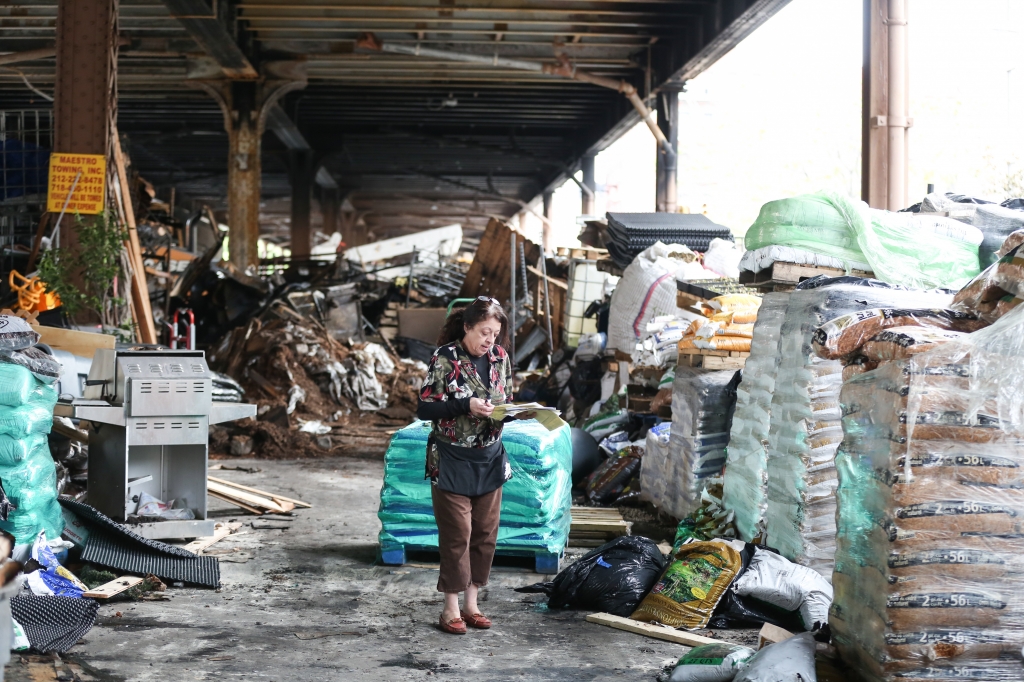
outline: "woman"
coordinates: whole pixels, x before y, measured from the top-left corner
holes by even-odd
[[[437,589],[446,595],[439,627],[452,634],[465,634],[467,625],[486,630],[492,622],[481,613],[476,602],[479,588],[487,584],[498,533],[502,485],[511,478],[511,469],[501,442],[502,422],[490,418],[495,405],[512,402],[511,362],[506,351],[509,329],[507,316],[496,299],[480,296],[471,305],[448,316],[438,340],[439,347],[432,357],[418,403],[417,417],[434,422],[427,448],[426,477],[431,479],[433,507],[439,534],[440,572]],[[463,609],[459,610],[458,593],[464,592]]]

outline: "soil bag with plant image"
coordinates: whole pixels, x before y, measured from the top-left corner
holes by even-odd
[[[591,551],[563,570],[552,581],[515,589],[517,592],[544,593],[549,596],[548,608],[574,608],[604,612],[623,617],[630,615],[655,583],[665,567],[666,559],[652,540],[639,536],[621,536]]]
[[[722,642],[699,646],[692,649],[680,658],[668,682],[730,682],[755,654],[754,650],[739,645]]]
[[[690,629],[698,629],[706,626],[719,602],[742,568],[741,552],[745,544],[739,541],[714,540],[706,542],[693,542],[682,546],[653,588],[630,617],[635,620],[650,622],[656,621],[669,626]]]

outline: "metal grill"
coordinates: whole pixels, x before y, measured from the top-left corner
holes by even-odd
[[[51,109],[0,111],[0,295],[9,295],[8,274],[12,268],[24,271],[38,223],[45,210],[49,156],[53,143],[53,114]]]

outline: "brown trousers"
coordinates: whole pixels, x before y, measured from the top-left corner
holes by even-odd
[[[490,493],[472,497],[442,491],[435,484],[432,488],[433,508],[439,535],[440,571],[437,587],[438,591],[449,593],[464,592],[471,584],[481,587],[487,584],[497,540],[501,502],[501,487]]]

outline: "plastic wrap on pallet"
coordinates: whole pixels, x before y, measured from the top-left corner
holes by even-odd
[[[23,554],[43,529],[50,538],[59,537],[65,527],[57,498],[55,463],[51,456],[46,436],[51,429],[53,411],[57,398],[57,392],[50,382],[38,379],[28,367],[0,360],[0,468],[0,480],[14,507],[5,521],[0,521],[0,529],[14,535],[18,552]]]
[[[570,430],[567,425],[550,432],[536,421],[515,421],[504,425],[502,439],[514,476],[504,487],[502,493],[501,523],[498,536],[498,550],[537,551],[560,553],[565,546],[570,524],[572,450]],[[386,453],[384,479],[378,516],[382,524],[379,540],[382,550],[399,545],[415,549],[436,549],[438,541],[432,506],[430,481],[424,478],[424,465],[430,422],[417,421],[394,434]]]
[[[662,501],[669,499],[674,479],[674,470],[671,441],[671,422],[663,422],[650,428],[646,436],[645,445],[645,452],[641,466],[640,479],[641,488],[640,495],[641,500],[660,506]]]
[[[943,308],[951,301],[950,295],[939,292],[926,292],[881,286],[878,281],[839,278],[838,282],[792,292],[780,332],[779,363],[770,410],[767,461],[767,500],[765,522],[768,543],[788,559],[813,568],[827,578],[831,578],[835,548],[835,453],[843,436],[839,403],[839,393],[844,369],[839,361],[820,358],[813,349],[812,340],[817,329],[830,320],[855,311],[888,306],[923,308]]]
[[[735,521],[740,537],[749,542],[762,533],[766,504],[765,490],[767,482],[766,465],[771,403],[779,360],[779,335],[788,304],[789,292],[767,293],[762,301],[754,327],[750,355],[746,360],[737,392],[737,400],[728,443],[723,505],[735,513]]]
[[[848,270],[856,263],[867,263],[878,278],[887,282],[918,288],[960,287],[979,272],[978,245],[981,240],[978,230],[948,218],[873,210],[864,204],[835,193],[823,192],[770,202],[763,206],[758,217],[745,235],[745,248],[752,251],[772,245],[787,246],[838,258]]]
[[[716,371],[677,366],[673,389],[672,411],[673,417],[667,449],[657,448],[653,459],[650,452],[646,453],[641,470],[641,489],[658,508],[677,518],[684,518],[700,506],[700,494],[708,478],[720,475],[725,463],[725,453],[735,401],[735,390],[739,380],[739,373],[733,370]],[[652,483],[650,491],[644,484],[644,479]]]
[[[838,452],[838,527],[833,606],[829,617],[834,641],[846,663],[867,680],[1015,680],[1021,677],[1024,636],[1024,592],[1020,589],[1024,563],[1024,371],[1018,359],[1024,355],[1024,308],[1017,308],[988,327],[902,361],[884,364],[845,383],[841,395],[845,438]]]

